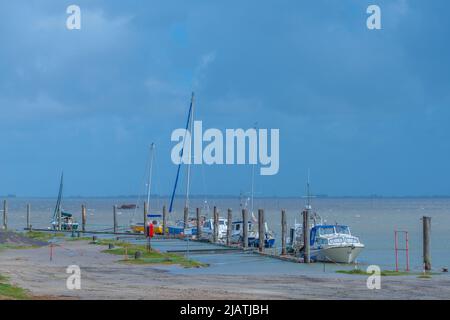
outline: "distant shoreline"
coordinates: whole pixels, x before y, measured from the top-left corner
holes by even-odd
[[[450,199],[450,195],[442,195],[428,196],[424,195],[420,196],[383,196],[379,195],[369,196],[343,196],[321,195],[313,195],[312,197],[316,199],[365,199],[369,200],[384,199]],[[119,195],[115,196],[65,196],[64,199],[127,199],[146,198],[146,195]],[[240,195],[191,195],[190,199],[239,199]],[[27,196],[5,195],[0,195],[0,199],[52,199],[57,196]],[[305,197],[301,196],[277,196],[273,195],[271,196],[254,196],[254,199],[301,199]],[[152,196],[151,199],[165,199],[170,198],[170,195],[159,195],[155,196]],[[184,199],[185,195],[176,195],[175,199]]]

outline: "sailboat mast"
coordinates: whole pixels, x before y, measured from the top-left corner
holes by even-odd
[[[63,172],[60,179],[60,184],[59,188],[57,201],[54,212],[53,217],[54,221],[57,218],[58,212],[60,209],[60,205],[62,193],[63,181]]]
[[[307,209],[308,211],[311,207],[311,202],[310,197],[311,199],[310,188],[310,171],[308,168],[307,185]]]
[[[53,223],[57,222],[58,230],[61,230],[61,203],[62,199],[63,183],[63,171],[61,174],[60,183],[57,201],[54,212],[53,217]]]
[[[152,173],[153,165],[154,153],[155,145],[156,144],[152,143],[150,149],[150,163],[148,179],[147,186],[147,205],[149,205],[150,201],[151,190],[152,178]]]
[[[178,165],[176,177],[173,190],[172,192],[171,201],[170,199],[169,213],[171,213],[173,208],[173,204],[175,196],[177,186],[180,172],[182,162],[180,159],[180,163]],[[186,124],[186,130],[188,130],[190,122],[191,111],[192,109],[193,103],[194,93],[192,93],[191,101]],[[184,144],[180,154],[180,158],[182,159],[183,157],[184,149]],[[184,138],[184,143],[185,145],[185,140]]]
[[[190,183],[191,167],[192,157],[191,153],[192,147],[193,123],[194,125],[194,108],[195,110],[194,103],[194,93],[192,93],[191,104],[191,108],[190,125],[191,141],[189,144],[188,154],[189,158],[187,172],[186,188],[186,192],[185,207],[189,209],[189,203]]]
[[[252,173],[251,190],[251,213],[253,217],[254,211],[254,178],[255,164],[252,164]],[[257,121],[254,126],[255,131],[257,128]]]

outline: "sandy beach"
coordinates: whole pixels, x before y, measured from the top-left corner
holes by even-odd
[[[49,259],[49,246],[33,249],[10,249],[0,252],[0,274],[8,276],[11,283],[27,290],[36,298],[83,299],[260,299],[271,299],[450,299],[450,279],[445,276],[434,276],[430,279],[421,279],[415,276],[382,277],[382,287],[379,291],[366,289],[366,276],[332,274],[327,276],[278,276],[275,271],[273,275],[237,275],[197,274],[188,276],[165,270],[153,265],[129,265],[118,262],[122,257],[101,252],[107,247],[99,245],[92,245],[85,241],[63,241],[54,249],[53,261]],[[66,267],[74,264],[79,265],[81,269],[81,290],[67,290],[66,285]]]

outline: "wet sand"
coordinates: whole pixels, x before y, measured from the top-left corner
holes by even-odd
[[[283,276],[277,275],[275,269],[272,275],[239,275],[193,274],[189,275],[174,273],[154,266],[144,265],[127,265],[118,262],[122,257],[101,252],[106,246],[91,245],[84,241],[63,241],[60,246],[54,248],[53,261],[49,260],[50,252],[49,246],[35,249],[7,250],[0,252],[0,274],[9,276],[12,283],[28,290],[30,294],[39,298],[86,299],[259,299],[267,300],[272,299],[450,299],[450,277],[436,275],[429,279],[422,279],[412,276],[382,277],[382,288],[378,290],[367,290],[365,276],[329,274],[325,277],[318,275]],[[81,290],[67,290],[66,285],[67,274],[65,268],[74,264],[81,267]]]

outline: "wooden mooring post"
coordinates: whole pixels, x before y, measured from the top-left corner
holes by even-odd
[[[248,213],[247,209],[243,209],[242,212],[243,221],[243,225],[242,236],[243,234],[242,241],[242,246],[244,249],[248,248]]]
[[[167,212],[166,205],[164,205],[163,208],[163,233],[164,237],[166,235],[167,219]]]
[[[113,232],[116,233],[117,233],[117,207],[115,204],[113,207]]]
[[[214,216],[213,217],[214,221],[213,240],[214,243],[218,242],[219,228],[219,214],[216,206],[214,206],[213,213]]]
[[[30,204],[27,204],[27,208],[26,221],[27,230],[31,231],[31,208]]]
[[[258,209],[258,225],[259,245],[259,252],[264,252],[265,242],[265,227],[264,214],[264,210],[262,209]]]
[[[430,241],[431,221],[431,217],[427,217],[425,216],[422,218],[423,222],[423,258],[424,270],[427,271],[431,271],[431,262]]]
[[[227,217],[227,234],[226,245],[229,246],[231,245],[232,226],[232,211],[229,207]]]
[[[310,210],[306,209],[303,212],[303,228],[304,254],[304,263],[310,263],[310,244],[309,225],[309,211]]]
[[[3,229],[6,230],[8,229],[8,209],[7,200],[4,200],[3,203]]]
[[[281,255],[285,255],[287,254],[286,245],[286,237],[287,227],[286,214],[286,210],[284,209],[282,209],[281,214],[281,223],[282,229],[281,244],[282,246]]]
[[[86,218],[87,220],[86,213],[86,207],[83,203],[81,210],[82,210],[82,232],[85,232],[86,230]]]
[[[184,221],[183,219],[184,223],[184,229],[186,229],[188,225],[188,217],[189,213],[189,209],[186,205],[186,207],[184,207]]]
[[[202,237],[201,220],[201,210],[200,208],[196,208],[196,215],[197,231],[197,235],[196,233],[197,239],[200,239]]]
[[[144,214],[143,212],[144,218],[144,234],[146,229],[148,224],[148,223],[147,219],[148,221],[149,204],[147,201],[144,201]]]

